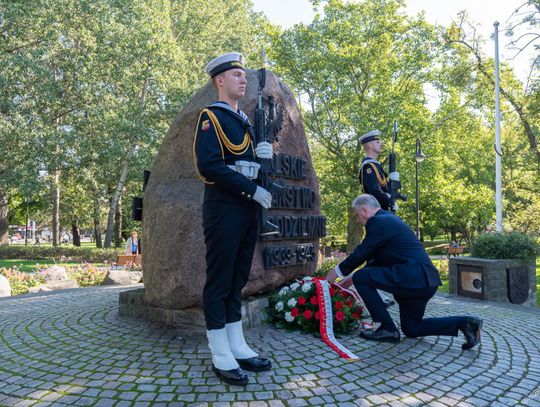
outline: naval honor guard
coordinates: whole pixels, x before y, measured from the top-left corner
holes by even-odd
[[[253,128],[246,114],[238,108],[238,102],[245,94],[247,82],[242,54],[232,52],[219,56],[208,63],[204,71],[210,76],[217,91],[218,101],[203,110],[198,118],[193,148],[194,160],[198,175],[205,185],[203,209],[203,225],[206,248],[206,281],[203,292],[203,308],[206,322],[208,342],[212,357],[212,369],[219,378],[229,384],[244,385],[248,384],[248,377],[244,370],[263,371],[271,369],[271,360],[259,356],[245,341],[241,318],[241,291],[248,281],[249,275],[258,234],[258,206],[268,209],[271,205],[272,197],[270,192],[256,184],[259,168],[256,158],[270,159],[273,155],[272,145],[266,141],[254,146]]]
[[[375,197],[383,210],[397,209],[395,202],[391,197],[389,187],[389,180],[379,161],[377,161],[379,155],[382,149],[383,143],[380,137],[381,132],[378,130],[372,130],[359,138],[365,153],[365,157],[361,164],[359,174],[359,179],[364,193],[369,194]]]

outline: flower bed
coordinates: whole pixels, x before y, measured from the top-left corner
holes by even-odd
[[[305,277],[283,288],[269,297],[269,305],[267,309],[268,321],[280,328],[297,329],[306,332],[319,333],[319,302],[317,297],[315,285],[310,277]],[[333,314],[333,325],[335,334],[348,333],[358,327],[363,313],[363,309],[352,296],[334,285],[330,289]]]

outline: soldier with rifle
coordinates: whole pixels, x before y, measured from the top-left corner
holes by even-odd
[[[270,160],[273,155],[272,144],[262,141],[254,147],[253,128],[246,114],[238,109],[238,102],[244,96],[247,84],[242,55],[237,53],[228,53],[211,60],[205,68],[217,91],[218,100],[200,113],[196,128],[193,150],[195,165],[199,176],[205,184],[203,211],[203,225],[206,248],[207,275],[203,295],[203,306],[207,330],[207,336],[212,357],[212,369],[217,376],[229,384],[244,385],[248,384],[248,377],[244,370],[261,371],[272,369],[270,360],[261,357],[247,345],[243,334],[241,317],[241,291],[248,280],[259,229],[259,207],[270,209],[272,197],[269,191],[256,183],[261,165],[255,159]]]
[[[394,148],[394,144],[397,139],[397,122],[394,122],[394,132],[392,140],[392,151],[389,157],[389,177],[383,169],[381,164],[377,159],[382,149],[383,143],[380,138],[380,130],[374,130],[367,133],[359,138],[365,153],[365,157],[361,164],[359,172],[359,179],[364,193],[372,195],[376,198],[383,210],[390,210],[395,213],[398,208],[397,199],[406,200],[405,196],[401,195],[399,191],[401,187],[399,179],[399,174],[396,168],[396,162]]]
[[[394,148],[394,143],[397,138],[397,122],[394,122],[394,133],[392,141],[392,151],[389,158],[390,164],[390,178],[388,177],[381,164],[377,159],[382,149],[383,143],[380,139],[380,130],[374,130],[367,133],[360,137],[361,142],[365,153],[365,157],[362,162],[359,173],[359,179],[364,193],[369,194],[375,197],[383,210],[391,210],[394,213],[399,209],[395,199],[406,199],[406,197],[400,194],[399,190],[401,186],[399,180],[399,174],[396,170],[396,164]],[[386,307],[392,306],[396,303],[388,297],[381,290],[377,290]]]

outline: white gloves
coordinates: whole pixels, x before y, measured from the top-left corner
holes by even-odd
[[[267,142],[262,142],[258,143],[255,149],[255,153],[258,158],[265,159],[271,159],[273,155],[273,149],[272,144],[271,144]]]
[[[400,180],[400,176],[399,172],[391,172],[389,175],[389,179],[393,181],[398,181]]]
[[[394,202],[392,208],[394,212],[398,212],[396,211],[400,208],[399,207],[397,202]]]
[[[263,188],[259,186],[258,185],[256,191],[253,196],[253,200],[254,200],[258,203],[265,209],[269,209],[271,206],[272,196],[270,192]]]

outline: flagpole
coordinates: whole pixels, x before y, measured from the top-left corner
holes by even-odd
[[[496,169],[496,231],[501,233],[503,229],[502,224],[502,196],[501,165],[501,160],[502,152],[501,148],[500,125],[500,94],[499,71],[499,55],[498,32],[499,21],[495,21],[494,24],[495,31],[494,35],[495,45],[495,122],[496,134],[495,147]]]

